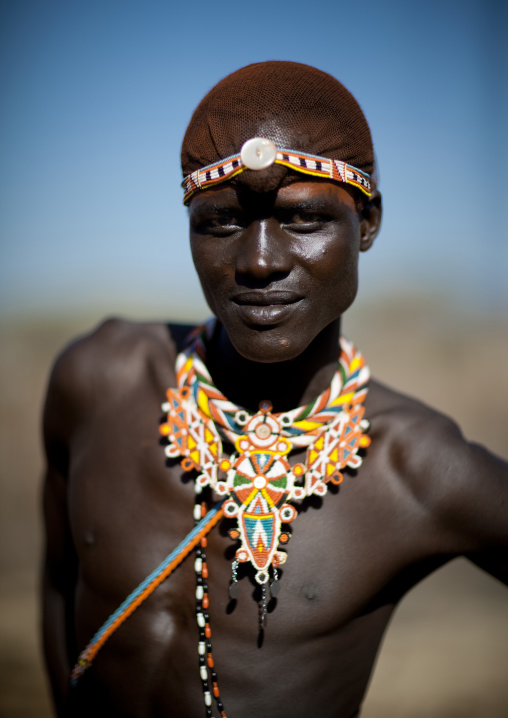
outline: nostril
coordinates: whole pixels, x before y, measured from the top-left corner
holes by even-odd
[[[258,272],[256,273],[249,273],[237,271],[235,274],[235,281],[237,285],[251,289],[263,289],[278,281],[285,279],[289,273],[288,271],[284,272],[278,271],[267,273],[264,276]]]

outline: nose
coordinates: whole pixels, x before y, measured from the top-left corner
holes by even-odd
[[[282,236],[282,231],[279,224],[274,217],[253,220],[244,231],[238,245],[236,264],[236,271],[239,277],[255,279],[259,281],[273,280],[288,275],[292,265],[292,259],[288,238]]]

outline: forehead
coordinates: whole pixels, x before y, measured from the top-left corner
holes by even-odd
[[[349,208],[355,211],[356,207],[354,197],[343,187],[331,181],[310,180],[312,181],[296,181],[280,187],[276,190],[267,192],[256,192],[244,187],[229,183],[205,190],[195,195],[191,200],[189,207],[190,217],[209,211],[218,211],[222,209],[264,209],[268,207],[277,208],[297,207],[307,206],[311,208],[331,211]]]

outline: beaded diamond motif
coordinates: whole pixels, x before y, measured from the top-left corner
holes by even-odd
[[[273,413],[269,400],[261,402],[258,412],[253,415],[227,400],[214,385],[204,363],[204,341],[213,328],[209,326],[177,359],[178,389],[167,389],[167,402],[162,406],[168,417],[160,427],[160,432],[167,440],[166,455],[171,458],[182,457],[181,464],[184,471],[198,471],[195,483],[197,493],[209,485],[219,496],[226,497],[224,516],[236,519],[236,527],[228,532],[231,538],[240,542],[235,559],[239,563],[249,562],[254,569],[256,581],[263,586],[270,580],[270,566],[275,569],[286,561],[287,554],[278,547],[289,542],[290,534],[286,526],[296,518],[298,509],[292,504],[312,495],[325,496],[328,482],[339,485],[343,478],[342,470],[346,467],[358,468],[362,460],[357,451],[370,445],[370,439],[364,432],[370,424],[363,418],[369,373],[362,356],[343,338],[338,368],[330,387],[309,405],[287,413]],[[305,463],[289,464],[288,455],[294,448],[307,446]],[[223,455],[221,434],[234,444],[235,450],[229,457]]]

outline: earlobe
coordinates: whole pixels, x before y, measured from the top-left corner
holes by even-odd
[[[361,219],[360,228],[361,235],[360,242],[360,251],[367,251],[372,245],[380,229],[382,214],[382,201],[381,194],[375,189],[368,201],[364,206],[360,215]]]

